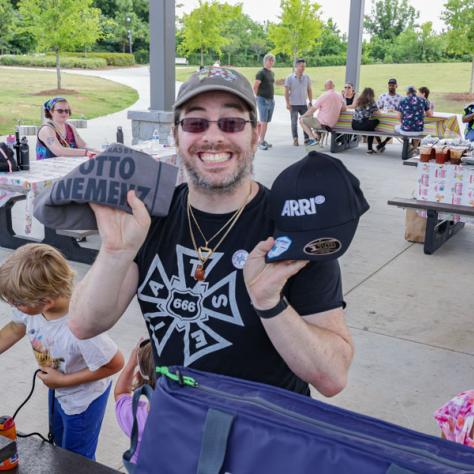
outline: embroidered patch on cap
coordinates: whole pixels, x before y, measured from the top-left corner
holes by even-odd
[[[235,268],[239,269],[243,269],[249,254],[246,250],[240,249],[242,250],[238,250],[233,254],[232,258],[232,262]]]
[[[303,250],[305,254],[312,255],[328,255],[333,254],[337,252],[341,249],[342,245],[338,239],[327,237],[311,241],[305,245]]]
[[[291,245],[292,241],[289,237],[285,236],[281,237],[278,237],[275,241],[274,245],[267,255],[269,258],[273,258],[281,255],[289,249]]]

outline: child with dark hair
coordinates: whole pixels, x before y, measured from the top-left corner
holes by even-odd
[[[116,383],[114,392],[116,417],[120,427],[125,434],[130,437],[132,430],[134,418],[132,409],[133,391],[143,385],[147,384],[154,388],[156,381],[156,375],[152,347],[149,339],[141,340],[132,351],[129,358]],[[144,400],[139,400],[136,416],[138,427],[138,441],[137,448],[131,459],[131,463],[136,463],[139,453],[141,440],[146,421],[148,416],[149,406],[148,402]]]
[[[429,100],[430,90],[428,87],[424,86],[418,88],[418,96],[424,98],[428,104],[431,111],[434,111],[434,102]]]
[[[354,130],[365,131],[374,131],[379,123],[378,119],[372,117],[378,113],[378,107],[375,100],[375,94],[373,88],[365,88],[356,101],[356,105],[354,110],[352,122],[352,127]],[[373,149],[374,136],[368,136],[368,149],[367,153],[372,154],[376,152]]]

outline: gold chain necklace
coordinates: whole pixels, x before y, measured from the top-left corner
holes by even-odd
[[[189,229],[192,242],[200,262],[195,271],[194,275],[194,279],[198,281],[205,281],[205,265],[209,259],[223,242],[239,218],[247,204],[252,193],[252,185],[251,183],[249,193],[241,205],[228,220],[210,239],[206,239],[202,231],[192,210],[188,193],[187,208],[187,212]],[[198,247],[195,238],[192,227],[192,221],[195,224],[204,241],[204,245]],[[223,231],[224,233],[213,249],[209,247],[211,241],[218,237]]]

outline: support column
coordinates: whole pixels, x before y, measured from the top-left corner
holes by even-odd
[[[345,81],[353,83],[356,90],[358,90],[360,74],[361,53],[362,47],[362,42],[363,24],[365,0],[351,0],[349,22],[348,43]]]
[[[151,139],[154,129],[159,131],[161,143],[166,143],[173,120],[172,106],[175,99],[175,0],[149,0],[150,53],[150,106],[148,111],[128,111],[128,118],[132,120],[132,145],[141,140]]]

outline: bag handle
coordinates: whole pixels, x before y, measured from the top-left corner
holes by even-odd
[[[136,414],[140,397],[144,395],[150,402],[153,394],[153,390],[150,385],[145,384],[140,387],[134,390],[132,401],[132,408],[133,424],[131,434],[130,448],[123,453],[122,459],[125,467],[129,473],[133,473],[135,468],[135,464],[130,461],[134,454],[137,448],[138,440],[138,422]]]
[[[227,448],[227,444],[234,418],[234,415],[210,408],[206,417],[200,455],[197,471],[197,474],[219,474],[223,464]]]

